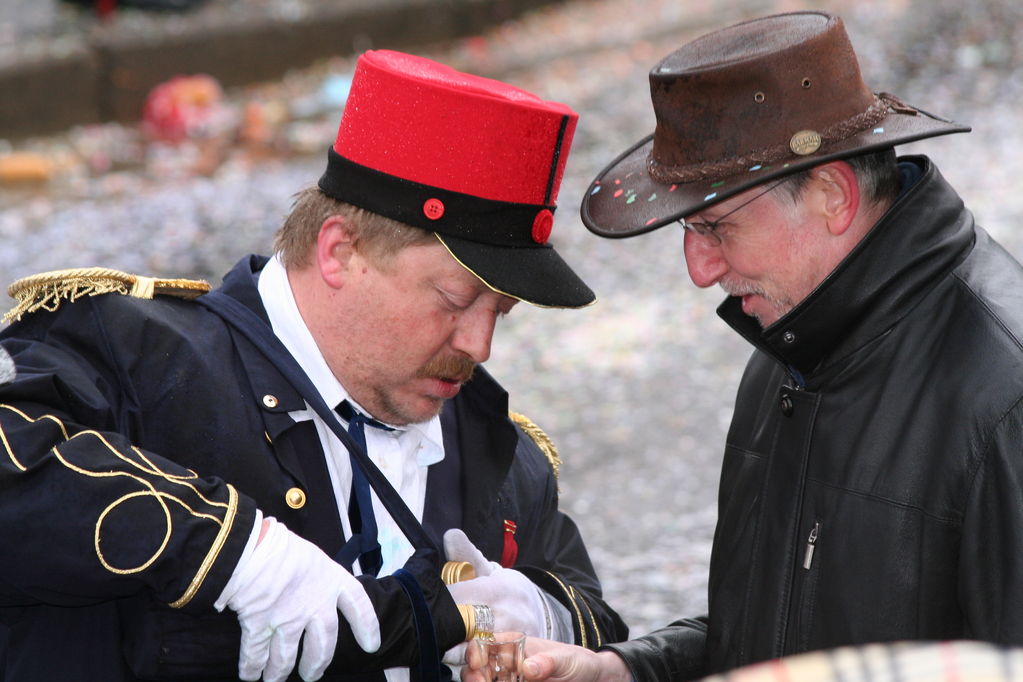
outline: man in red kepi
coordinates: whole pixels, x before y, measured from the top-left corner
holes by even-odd
[[[583,201],[582,219],[593,232],[606,237],[630,237],[669,225],[684,229],[684,254],[690,277],[700,287],[720,285],[728,295],[718,315],[755,347],[740,384],[722,458],[717,521],[709,572],[708,611],[596,653],[553,644],[526,664],[529,679],[684,680],[805,651],[878,642],[964,639],[1023,646],[1023,267],[983,230],[929,157],[895,154],[895,145],[970,130],[866,86],[841,18],[822,12],[796,12],[751,20],[704,35],[664,58],[649,73],[656,129],[599,174]],[[884,671],[906,680],[896,659]]]
[[[440,659],[458,663],[466,640],[493,630],[513,630],[593,647],[627,636],[623,621],[602,601],[600,587],[575,523],[558,510],[556,449],[536,425],[509,410],[508,395],[484,369],[497,321],[522,300],[538,306],[574,308],[591,304],[595,296],[549,244],[556,199],[578,116],[568,108],[499,82],[464,74],[428,60],[381,50],[361,56],[328,166],[317,187],[301,192],[277,236],[273,257],[246,256],[212,293],[204,282],[143,277],[100,268],[42,273],[10,287],[18,302],[0,339],[15,365],[0,388],[0,547],[0,680],[266,679],[441,679],[451,675]]]

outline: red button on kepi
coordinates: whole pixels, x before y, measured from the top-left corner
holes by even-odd
[[[550,210],[544,209],[536,214],[533,223],[531,236],[536,243],[543,244],[547,243],[551,233],[553,225],[553,215]]]
[[[443,202],[436,198],[431,198],[424,202],[423,209],[425,216],[431,220],[438,220],[443,216],[445,209]]]

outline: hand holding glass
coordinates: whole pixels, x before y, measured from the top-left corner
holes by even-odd
[[[520,682],[524,679],[521,673],[521,668],[525,655],[525,633],[511,631],[509,632],[497,632],[488,637],[479,637],[473,640],[473,645],[476,649],[476,654],[481,666],[479,671],[487,682]]]

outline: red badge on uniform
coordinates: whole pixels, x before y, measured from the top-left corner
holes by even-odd
[[[514,536],[518,526],[515,522],[506,519],[504,522],[504,543],[500,562],[502,567],[508,568],[513,567],[517,559],[518,546]]]

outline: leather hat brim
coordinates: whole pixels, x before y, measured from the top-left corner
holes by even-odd
[[[458,262],[494,291],[540,307],[577,308],[588,306],[595,302],[596,298],[593,292],[551,246],[523,247],[496,246],[447,235],[436,234],[438,239]]]
[[[917,114],[905,114],[892,111],[877,125],[805,156],[792,156],[770,165],[754,166],[743,173],[722,179],[673,184],[654,181],[647,172],[648,160],[653,146],[653,135],[646,137],[613,161],[593,181],[583,199],[581,207],[581,220],[591,232],[606,238],[625,238],[649,232],[691,215],[755,186],[827,162],[930,137],[970,131],[970,127],[917,110]]]

